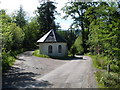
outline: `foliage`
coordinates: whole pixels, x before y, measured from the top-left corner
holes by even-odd
[[[74,46],[75,46],[77,50],[77,54],[83,54],[83,53],[82,40],[82,36],[80,34],[76,40],[75,39]]]
[[[15,58],[14,57],[10,55],[10,51],[8,52],[7,53],[4,49],[2,52],[2,70],[4,71],[8,69],[8,68],[14,64],[15,60]]]
[[[118,10],[120,7],[120,3],[110,2],[68,2],[62,9],[65,13],[65,19],[69,17],[73,20],[73,23],[69,29],[70,30],[64,31],[57,31],[64,36],[67,41],[68,47],[69,51],[70,49],[70,54],[73,54],[73,56],[78,53],[80,54],[89,52],[93,58],[93,62],[94,66],[100,69],[105,72],[97,72],[96,74],[98,82],[105,87],[120,87],[117,82],[119,82],[120,66],[120,15],[120,11]],[[35,17],[28,22],[25,16],[25,12],[21,6],[15,15],[15,16],[11,17],[7,15],[5,10],[0,10],[0,23],[2,28],[0,31],[0,36],[1,34],[0,40],[2,40],[2,50],[3,52],[1,53],[3,57],[2,64],[3,62],[3,69],[5,69],[8,67],[12,65],[15,60],[14,58],[15,58],[18,53],[18,51],[22,49],[22,48],[27,49],[32,49],[37,48],[36,42],[40,37],[51,29],[53,29],[57,30],[58,26],[57,28],[55,21],[56,7],[54,2],[49,1],[45,3],[41,4],[41,6],[37,8],[37,13]],[[38,50],[37,50],[32,54],[41,57],[49,57],[45,55],[40,55]],[[109,64],[110,66],[110,71],[108,74],[106,71]],[[75,34],[77,30],[79,33]]]
[[[76,56],[74,55],[78,52],[76,46],[73,45],[70,49],[70,55],[71,53],[74,58]]]
[[[27,24],[27,20],[25,18],[26,14],[21,5],[20,7],[16,14],[13,18],[16,18],[14,19],[13,19],[17,26],[20,26],[18,27],[22,28]]]
[[[50,1],[46,2],[43,3],[43,5],[42,3],[40,7],[37,7],[37,20],[40,27],[39,26],[39,30],[42,31],[40,33],[44,34],[50,30],[52,29],[56,30],[55,18],[55,14],[58,12],[54,9],[56,9],[56,5],[55,7],[54,2]]]
[[[20,48],[22,45],[22,43],[24,39],[24,33],[21,28],[20,29],[17,25],[16,27],[16,24],[11,22],[11,16],[10,18],[7,14],[6,16],[5,10],[3,14],[3,11],[1,14],[0,12],[1,20],[0,22],[3,24],[1,24],[2,30],[2,35],[3,43],[2,41],[3,47],[4,49],[5,47],[7,51],[12,50],[20,49]]]
[[[29,24],[25,26],[27,27],[24,27],[25,38],[23,42],[24,49],[25,48],[28,50],[32,50],[37,48],[36,42],[39,38],[40,36],[39,32],[40,34],[39,29],[39,25],[38,25],[36,17],[35,17],[31,19],[31,22],[27,23]]]
[[[95,73],[96,78],[99,83],[99,87],[102,88],[107,88],[105,87],[110,88],[120,88],[120,83],[119,85],[120,81],[119,78],[120,78],[118,74],[116,73],[111,73],[113,72],[109,73],[104,71],[99,71]]]
[[[70,49],[74,43],[75,40],[77,36],[74,32],[73,30],[68,31],[70,30],[68,30],[64,31],[60,30],[62,31],[58,31],[59,34],[64,37],[67,41],[68,50],[70,50]]]
[[[119,33],[120,27],[119,28],[120,22],[120,13],[117,11],[118,7],[115,7],[111,5],[110,4],[105,2],[101,2],[97,7],[98,8],[92,7],[88,8],[86,15],[91,23],[90,24],[90,29],[88,43],[90,47],[89,49],[91,53],[95,55],[98,54],[98,55],[93,61],[93,63],[97,66],[102,69],[107,69],[107,65],[108,66],[110,67],[108,68],[111,73],[117,73],[119,76],[120,72],[120,44],[119,40],[120,36],[120,31]],[[103,83],[105,87],[119,87],[118,85],[116,86],[116,81],[113,81],[113,79],[110,80],[109,81],[107,76],[104,75],[102,76],[105,80],[101,82]],[[104,55],[107,58],[106,60],[104,57]],[[119,78],[116,79],[119,80]],[[103,58],[102,60],[100,59]],[[102,54],[102,58],[101,56]]]
[[[101,69],[103,69],[107,70],[107,66],[108,62],[107,57],[102,55],[90,55],[88,56],[92,57],[94,67]]]
[[[114,7],[109,7],[107,3],[102,3],[96,8],[92,7],[88,9],[88,11],[86,13],[88,17],[91,22],[90,27],[89,39],[88,41],[90,45],[95,50],[93,51],[97,54],[104,53],[104,55],[108,56],[111,60],[112,59],[118,58],[119,60],[120,57],[117,57],[120,55],[118,55],[120,50],[119,43],[118,39],[120,35],[119,30],[119,26],[118,26],[120,21],[120,17],[116,18],[118,13],[116,10],[118,10]],[[95,13],[95,17],[93,14],[91,16],[91,11]],[[105,4],[104,7],[103,4]]]
[[[101,5],[96,8],[93,7],[89,8],[87,12],[86,13],[89,18],[90,22],[91,20],[90,28],[89,41],[88,41],[90,45],[92,48],[92,53],[93,51],[95,55],[98,54],[102,54],[108,58],[106,59],[100,60],[101,57],[97,56],[97,58],[93,60],[93,63],[98,67],[102,69],[107,69],[107,65],[110,65],[110,73],[106,75],[103,71],[100,77],[97,73],[97,78],[102,78],[101,80],[97,79],[97,81],[105,87],[120,87],[118,83],[119,83],[120,65],[120,59],[119,54],[120,48],[119,44],[120,44],[119,40],[120,36],[119,29],[120,17],[118,15],[120,14],[117,11],[116,7],[112,7],[107,4],[103,3],[101,3]],[[119,75],[111,75],[111,73],[116,73]],[[91,13],[94,12],[94,15],[89,13]],[[118,77],[114,79],[114,76]],[[102,5],[104,4],[104,6]]]
[[[83,50],[84,52],[82,53],[86,53],[87,51],[88,45],[86,44],[88,39],[89,27],[90,22],[89,21],[85,15],[86,10],[92,5],[95,5],[97,3],[85,2],[70,2],[66,3],[66,5],[62,8],[63,12],[65,12],[66,15],[64,17],[65,19],[69,17],[71,17],[73,21],[73,25],[72,23],[71,28],[75,29],[74,30],[78,29],[76,30],[81,30],[82,36],[82,44]]]
[[[39,50],[35,50],[33,53],[34,56],[45,58],[49,58],[49,56],[41,54],[40,54]]]
[[[2,46],[1,50],[2,48],[2,54],[1,52],[2,56],[2,70],[4,70],[9,69],[7,68],[13,64],[15,60],[15,56],[18,54],[14,52],[21,50],[20,49],[22,48],[22,43],[24,39],[24,33],[21,28],[14,23],[12,22],[12,18],[10,16],[6,15],[6,11],[5,10],[1,10],[0,13],[1,11],[0,15],[1,19],[0,21],[2,29],[1,31],[2,33]]]
[[[110,59],[106,56],[100,55],[88,55],[92,57],[93,62],[93,66],[101,70],[99,70],[99,71],[95,73],[96,78],[98,82],[100,88],[107,88],[105,87],[110,88],[114,88],[112,87],[117,88],[119,88],[120,86],[119,85],[120,79],[119,81],[120,76],[119,78],[120,74],[120,70],[119,72],[120,68],[120,64],[119,66],[120,62],[120,61],[118,62],[117,62],[113,60],[114,62],[113,64],[113,61],[110,65],[110,70],[109,74],[107,70],[108,70],[108,66],[107,65],[109,64],[109,60],[107,59]]]
[[[7,68],[8,66],[13,65],[10,63],[13,63],[14,59],[21,49],[28,50],[32,50],[37,48],[36,42],[48,29],[49,27],[49,31],[51,29],[56,29],[55,23],[54,19],[55,20],[54,14],[56,13],[55,8],[56,10],[55,4],[54,6],[53,2],[46,2],[48,3],[44,3],[39,9],[38,7],[38,14],[41,16],[36,16],[30,20],[29,21],[26,18],[26,13],[20,5],[20,9],[15,13],[11,16],[6,14],[6,11],[4,10],[0,10],[0,21],[2,29],[0,32],[3,32],[0,35],[1,35],[0,40],[4,41],[2,43],[1,49],[3,50],[4,48],[4,52],[2,54],[4,57],[7,54],[8,57],[9,58],[3,58],[2,62],[3,64],[3,68]],[[42,57],[46,57],[47,56],[41,55]],[[45,28],[41,27],[44,26],[45,26]],[[46,25],[51,24],[48,26]],[[41,17],[44,16],[46,17]],[[6,53],[10,53],[8,54]]]

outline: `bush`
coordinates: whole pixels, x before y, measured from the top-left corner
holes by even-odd
[[[120,70],[118,65],[112,64],[111,64],[110,68],[112,72],[119,72],[119,70]]]
[[[103,71],[99,71],[95,73],[96,78],[99,84],[100,88],[106,87],[109,88],[120,88],[120,84],[119,86],[120,81],[119,78],[120,78],[118,74],[116,73],[110,72],[110,73]]]
[[[22,49],[14,51],[8,51],[4,48],[2,48],[2,54],[1,52],[2,58],[2,70],[5,71],[11,66],[13,65],[16,59],[16,56],[24,51],[24,49]]]
[[[119,69],[120,71],[119,63],[113,60],[108,60],[108,58],[104,56],[100,55],[89,55],[91,54],[87,55],[92,57],[94,67],[101,69],[103,69],[95,73],[96,78],[98,82],[98,84],[100,87],[101,88],[120,88],[120,84],[119,86],[120,81],[120,77],[118,76],[120,76]],[[108,62],[110,65],[110,72],[105,71],[107,70],[107,68]]]
[[[100,55],[88,55],[92,57],[94,67],[101,69],[107,69],[107,65],[108,64],[107,60],[108,62],[107,57]]]
[[[49,56],[48,55],[44,55],[39,53],[39,50],[35,50],[33,53],[34,56],[45,58],[49,58]]]
[[[77,53],[77,49],[76,46],[73,45],[70,49],[70,53],[71,53],[74,58],[76,53]]]
[[[84,50],[82,44],[82,35],[79,35],[75,41],[73,46],[75,46],[77,51],[76,53],[79,54],[83,54],[84,52]]]
[[[2,56],[2,70],[4,71],[8,69],[8,68],[14,64],[15,60],[15,58],[9,54],[11,53],[9,52],[5,52],[3,49]]]

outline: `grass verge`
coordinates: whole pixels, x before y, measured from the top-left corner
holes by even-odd
[[[74,58],[70,55],[71,56],[60,57],[54,56],[50,56],[42,54],[39,53],[39,50],[35,50],[32,55],[39,57],[46,58],[58,59],[63,60],[68,60]]]
[[[120,70],[118,66],[115,64],[111,64],[110,68],[110,72],[107,71],[107,66],[108,62],[107,57],[100,55],[93,55],[87,54],[87,56],[90,56],[92,58],[93,62],[93,66],[98,69],[100,69],[95,73],[95,77],[98,83],[98,87],[101,88],[120,88],[120,83],[119,85],[120,81],[120,75],[119,70]]]
[[[120,88],[120,81],[119,74],[117,73],[104,71],[100,70],[102,71],[97,71],[95,74],[96,79],[98,83],[99,88]]]
[[[35,50],[32,55],[39,57],[45,58],[49,58],[49,56],[48,55],[44,55],[39,53],[39,50]]]

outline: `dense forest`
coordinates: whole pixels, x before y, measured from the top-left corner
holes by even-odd
[[[55,15],[58,15],[56,8],[57,8],[55,3],[50,1],[49,2],[45,2],[41,4],[40,5],[35,12],[36,16],[31,18],[30,20],[26,19],[26,13],[22,7],[21,5],[20,8],[17,12],[13,12],[13,14],[9,15],[7,15],[5,10],[0,10],[0,21],[2,29],[0,29],[1,33],[0,32],[1,36],[0,39],[2,42],[1,46],[2,51],[1,56],[2,54],[2,69],[5,70],[14,63],[15,59],[17,58],[16,56],[20,53],[27,50],[34,50],[38,48],[37,45],[36,41],[47,32],[51,29],[55,30],[62,35],[64,36],[67,41],[69,52],[69,54],[82,54],[86,55],[86,54],[92,57],[94,66],[100,70],[95,74],[96,78],[99,83],[101,87],[120,87],[119,82],[120,84],[120,30],[120,2],[68,2],[62,9],[62,10],[65,14],[64,19],[67,19],[69,16],[73,21],[73,22],[69,28],[69,29],[64,31],[60,29],[60,27],[55,21]]]

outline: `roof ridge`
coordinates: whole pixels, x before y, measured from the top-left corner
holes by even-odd
[[[56,30],[51,29],[50,31],[37,41],[38,42],[66,42],[66,41],[63,37],[59,35],[60,34],[55,31]]]
[[[55,32],[52,28],[52,31],[54,35],[55,41],[57,41],[55,33]]]
[[[47,36],[44,41],[46,41],[46,40],[49,36],[52,31],[53,30],[50,30],[48,35]]]
[[[50,30],[49,32],[42,36],[42,38],[40,38],[37,42],[41,41],[41,39],[43,43],[49,35],[50,34]]]

